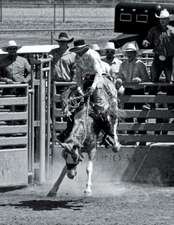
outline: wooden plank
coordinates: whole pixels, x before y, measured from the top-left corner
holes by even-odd
[[[128,118],[174,118],[174,112],[169,110],[164,109],[148,110],[128,110],[124,109],[123,111],[125,112],[125,116],[123,117]]]
[[[169,150],[169,148],[173,150],[174,150],[174,145],[168,143],[164,143],[160,144],[161,143],[157,143],[155,144],[149,144],[145,146],[133,145],[125,145],[121,146],[120,150],[122,151],[126,151],[129,150],[127,151],[136,150],[141,151],[141,150],[143,151],[152,150],[152,151],[157,148],[158,148],[158,151],[163,150],[161,151]]]
[[[60,109],[56,108],[54,110],[54,116],[57,117],[63,117],[63,113],[62,109],[58,108]]]
[[[26,125],[18,125],[14,126],[16,125],[11,126],[3,125],[5,126],[1,125],[0,128],[0,134],[5,134],[20,133],[27,133],[28,131],[28,126]]]
[[[6,88],[27,88],[28,86],[28,84],[22,84],[18,82],[14,82],[13,84],[5,84],[7,83],[0,84],[0,88],[3,88],[1,89]]]
[[[55,84],[54,82],[55,86],[68,86],[66,87],[70,86],[78,84],[75,82],[55,82]]]
[[[35,127],[40,127],[40,121],[36,120],[36,122],[35,120],[33,124],[34,126]]]
[[[59,94],[55,94],[54,99],[54,103],[61,102],[61,95]]]
[[[120,122],[117,129],[120,131],[131,130],[135,131],[139,130],[143,131],[142,130],[152,131],[159,130],[170,131],[174,131],[174,124],[172,123],[173,124],[165,123],[159,123],[155,124],[151,123],[125,123]]]
[[[33,83],[34,81],[34,86],[40,86],[40,80],[38,79],[34,79]]]
[[[7,152],[11,153],[9,152],[14,152],[27,151],[27,148],[22,148],[18,147],[20,148],[11,148],[7,149],[9,148],[1,149],[0,151],[0,155],[1,157],[1,153]]]
[[[65,129],[66,129],[67,125],[67,123],[65,122],[56,122],[55,125],[55,130],[57,131],[61,131]]]
[[[28,142],[28,138],[27,136],[23,136],[19,137],[21,136],[18,136],[14,137],[0,137],[0,146],[4,146],[17,145],[26,145]]]
[[[0,119],[1,121],[5,120],[9,121],[7,120],[27,120],[28,118],[28,113],[26,112],[0,112]]]
[[[165,104],[170,103],[174,103],[174,96],[160,95],[133,95],[127,96],[129,95],[123,95],[125,96],[121,96],[120,99],[121,103],[161,103]]]
[[[158,82],[153,83],[155,82],[146,82],[138,83],[138,84],[134,82],[124,82],[124,86],[129,87],[136,87],[136,88],[140,87],[144,87],[144,86],[148,87],[152,87],[156,86],[157,87],[162,87],[160,86],[165,87],[174,87],[174,84],[173,84]]]
[[[168,142],[173,143],[174,139],[174,135],[160,135],[144,134],[145,135],[141,134],[118,134],[119,141],[132,142],[132,141],[137,142],[144,142],[142,141],[149,142],[154,142],[158,143],[157,142],[161,143],[164,142]]]
[[[28,97],[15,97],[11,98],[0,98],[0,105],[27,105],[28,103]]]

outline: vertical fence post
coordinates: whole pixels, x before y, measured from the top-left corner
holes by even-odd
[[[45,135],[45,122],[46,118],[45,113],[46,102],[45,97],[46,91],[45,79],[44,74],[45,76],[43,69],[43,63],[41,63],[41,67],[40,82],[40,133],[39,131],[40,139],[39,151],[40,153],[40,167],[39,180],[40,184],[44,183],[46,179],[45,168],[45,156],[46,152],[45,147],[45,140],[46,142]]]
[[[34,183],[34,107],[34,75],[34,67],[32,64],[31,75],[31,89],[29,91],[29,122],[28,120],[29,128],[28,126],[29,132],[29,164],[29,183]]]
[[[53,5],[54,10],[53,15],[53,30],[55,34],[56,24],[56,1],[54,0]]]
[[[47,73],[47,98],[46,115],[47,115],[46,120],[46,138],[47,136],[46,141],[46,174],[47,178],[49,176],[50,164],[50,145],[51,131],[50,127],[51,121],[50,113],[51,107],[51,102],[50,98],[51,90],[51,60],[50,58],[48,62]]]
[[[52,46],[53,42],[53,31],[50,32],[51,36],[51,40],[50,41]]]
[[[63,3],[63,7],[62,5],[63,9],[63,24],[65,21],[65,1],[64,0],[62,1]]]
[[[2,0],[0,0],[0,22],[2,22]]]

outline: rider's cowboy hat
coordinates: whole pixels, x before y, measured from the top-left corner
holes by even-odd
[[[170,16],[170,15],[167,9],[163,9],[163,11],[162,9],[159,15],[155,14],[156,18],[163,19],[171,17]]]
[[[2,50],[6,52],[8,51],[8,49],[12,48],[16,48],[17,51],[20,47],[21,49],[21,46],[18,46],[16,42],[14,40],[10,40],[7,45],[7,46],[2,47]]]
[[[73,38],[69,38],[67,33],[65,32],[61,32],[58,37],[58,38],[53,39],[58,42],[68,42],[69,43],[73,41],[75,39]]]
[[[74,43],[74,47],[69,50],[72,52],[77,52],[81,51],[85,49],[89,49],[89,47],[85,42],[83,39],[77,39],[79,40],[75,40]]]
[[[91,50],[92,49],[96,51],[100,51],[101,50],[98,44],[92,44],[91,46]]]
[[[115,46],[113,42],[107,42],[105,46],[104,45],[104,50],[114,50],[115,52],[115,49],[116,51]]]
[[[131,42],[127,43],[123,46],[123,51],[126,52],[137,52],[138,50],[138,46],[135,44],[137,43]]]

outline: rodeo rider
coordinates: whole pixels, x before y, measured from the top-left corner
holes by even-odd
[[[110,104],[106,97],[106,93],[104,93],[104,91],[103,86],[105,81],[104,81],[102,65],[101,59],[99,54],[88,46],[83,39],[79,39],[75,41],[74,42],[74,47],[69,50],[76,53],[75,63],[76,65],[76,70],[75,79],[77,83],[79,92],[83,93],[86,92],[92,97],[94,104],[94,109],[97,115],[103,119],[104,121],[106,129],[104,130],[107,135],[106,136],[106,140],[111,138],[110,137],[114,138],[114,134],[112,128],[111,122],[108,115],[108,111]],[[110,101],[112,102],[113,110],[117,111],[117,93],[111,91],[109,95]],[[115,143],[115,146],[113,146],[113,142],[110,143],[113,147],[113,151],[116,151],[120,148],[119,143]]]

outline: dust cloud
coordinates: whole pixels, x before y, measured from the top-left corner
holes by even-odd
[[[100,160],[102,159],[96,159],[98,160],[94,160],[93,166],[92,185],[92,196],[97,197],[104,197],[115,196],[120,195],[126,192],[126,187],[124,183],[120,182],[117,178],[117,174],[115,168],[114,169],[115,162],[111,162]],[[72,180],[70,180],[66,175],[64,179],[62,182],[58,191],[58,195],[62,195],[80,197],[84,196],[84,191],[86,186],[87,178],[86,170],[87,162],[87,155],[85,155],[85,159],[78,165],[77,170],[77,176]],[[55,159],[50,178],[48,183],[49,183],[50,188],[56,180],[60,174],[65,164],[64,160],[62,159],[60,154],[58,154]]]

